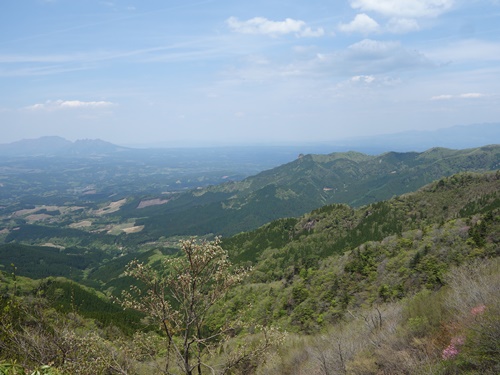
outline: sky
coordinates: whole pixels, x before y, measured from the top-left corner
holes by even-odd
[[[0,0],[0,143],[51,135],[60,136],[70,140],[98,138],[121,145],[147,145],[160,144],[173,146],[318,142],[415,130],[431,130],[459,125],[500,121],[500,0],[201,0]]]

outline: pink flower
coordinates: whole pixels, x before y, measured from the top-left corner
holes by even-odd
[[[479,305],[471,309],[471,311],[470,311],[473,316],[482,315],[486,309],[486,307],[483,303],[482,305]]]
[[[452,359],[459,353],[458,347],[464,344],[465,339],[462,335],[457,337],[453,337],[451,340],[449,345],[443,350],[442,355],[443,360],[447,360]]]
[[[442,355],[443,360],[448,360],[454,358],[459,352],[457,348],[456,348],[454,344],[450,344],[448,347],[443,350]]]

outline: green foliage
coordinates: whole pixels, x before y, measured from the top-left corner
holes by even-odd
[[[500,370],[500,321],[499,310],[490,307],[483,315],[479,317],[468,327],[468,331],[462,351],[457,361],[457,367],[462,371],[473,371],[483,374],[498,374]]]
[[[213,304],[195,312],[204,311],[202,322],[183,331],[173,318],[180,316],[174,310],[189,311],[179,294],[170,296],[166,290],[174,291],[182,285],[184,279],[195,280],[195,276],[179,272],[190,268],[189,257],[164,257],[174,253],[175,249],[156,249],[157,244],[149,245],[151,250],[117,257],[89,248],[76,247],[63,249],[13,244],[0,245],[0,259],[4,266],[0,279],[4,299],[1,304],[3,331],[0,338],[6,344],[12,336],[28,340],[31,325],[38,327],[40,337],[66,337],[55,328],[71,326],[69,317],[77,315],[89,320],[79,332],[98,329],[111,336],[120,331],[130,335],[137,329],[142,315],[123,311],[92,290],[62,279],[42,280],[36,289],[35,297],[44,299],[38,310],[28,311],[29,292],[36,288],[21,275],[41,278],[49,274],[66,276],[114,292],[129,291],[131,297],[139,297],[141,286],[162,294],[154,306],[157,320],[170,336],[166,343],[178,344],[187,336],[193,348],[201,342],[202,350],[190,355],[199,362],[215,360],[207,353],[217,347],[221,358],[237,351],[245,333],[252,332],[253,324],[266,328],[274,325],[293,332],[314,335],[338,324],[351,329],[351,336],[371,343],[356,349],[344,343],[350,336],[334,335],[330,352],[307,348],[305,363],[325,355],[321,366],[334,368],[333,372],[374,373],[421,373],[424,368],[433,373],[498,373],[499,305],[477,300],[487,295],[484,280],[475,284],[464,276],[461,282],[450,282],[450,272],[457,273],[461,265],[475,259],[493,260],[500,255],[500,173],[483,174],[461,173],[437,181],[416,192],[356,209],[340,204],[326,205],[298,218],[279,219],[256,230],[225,239],[222,244],[228,251],[221,260],[223,264],[231,260],[243,266],[254,264],[254,270],[244,284],[227,289],[228,293],[213,299]],[[166,353],[153,330],[136,334],[144,339],[137,361],[156,361]],[[261,203],[253,207],[264,209],[279,195],[286,205],[295,195],[261,181],[263,188],[253,195]],[[147,270],[141,283],[132,284],[133,278],[123,275],[124,267],[134,259]],[[477,296],[466,303],[459,299],[461,308],[448,309],[447,302],[459,286],[472,285],[461,292]],[[458,356],[443,362],[441,352],[456,339],[461,343]],[[381,162],[413,163],[418,156],[391,154]],[[198,282],[201,286],[195,297],[210,297],[210,290],[218,281]],[[397,327],[387,328],[388,306],[397,306]],[[111,354],[113,344],[93,336],[93,346]],[[351,173],[356,174],[355,161],[335,157],[332,163],[341,163]],[[242,372],[256,370],[259,361],[254,358],[235,368]],[[234,336],[233,348],[218,346],[222,333]],[[24,357],[5,350],[0,355],[11,363]],[[118,333],[123,342],[115,345],[133,352],[131,340]],[[216,207],[219,196],[215,193],[204,197],[204,203]],[[312,168],[319,159],[306,156],[301,163]],[[21,368],[30,370],[50,362],[41,360]],[[308,181],[301,180],[299,184],[306,191],[312,187]],[[240,203],[233,201],[231,207],[217,207],[222,210],[234,209]],[[483,312],[472,317],[470,311],[477,307]],[[71,335],[75,349],[83,344]],[[165,326],[165,311],[173,313]],[[148,303],[147,298],[138,307],[144,311]],[[437,150],[426,156],[439,155],[447,151]],[[444,168],[439,160],[433,168]],[[206,227],[221,223],[210,223],[207,216]],[[210,256],[210,250],[196,256]],[[488,280],[495,280],[493,270]],[[59,336],[50,336],[51,332],[58,332]],[[35,325],[38,318],[44,324]]]
[[[446,311],[444,303],[444,298],[446,291],[442,290],[437,292],[432,292],[428,289],[424,289],[404,302],[404,306],[402,314],[403,318],[403,324],[407,323],[408,333],[412,336],[421,337],[435,335],[441,327],[442,322],[446,320]]]
[[[31,371],[26,372],[24,368],[14,363],[10,363],[5,361],[0,361],[0,375],[57,375],[62,374],[58,370],[48,365],[43,365]]]
[[[446,283],[445,275],[453,267],[476,257],[497,256],[498,249],[499,211],[494,209],[483,214],[483,207],[478,202],[472,218],[457,219],[458,212],[472,200],[480,202],[482,197],[500,188],[498,176],[494,174],[479,175],[465,174],[455,178],[445,179],[417,192],[355,210],[343,205],[331,205],[312,212],[297,220],[293,228],[288,227],[280,232],[277,228],[284,228],[283,222],[271,223],[255,231],[256,242],[252,242],[252,232],[238,235],[226,241],[236,254],[250,253],[254,245],[257,250],[255,257],[256,265],[249,283],[228,296],[229,300],[221,308],[220,319],[236,316],[246,319],[258,318],[261,323],[274,321],[287,330],[302,332],[313,332],[338,320],[347,310],[384,302],[396,301],[422,290],[440,290]],[[439,317],[423,313],[406,318],[413,331],[423,333],[440,321]],[[265,237],[276,238],[276,233],[288,238],[283,247],[275,248]],[[477,232],[483,240],[479,246],[475,239]],[[272,293],[273,302],[262,296]],[[484,204],[491,206],[492,200],[483,200]],[[271,289],[264,287],[263,283],[275,286]],[[247,301],[250,307],[244,308],[243,301]]]
[[[126,265],[135,259],[141,262],[150,263],[152,259],[157,258],[161,259],[164,255],[171,255],[176,253],[179,249],[167,248],[155,248],[155,249],[139,253],[134,252],[117,257],[110,260],[109,261],[91,269],[85,282],[90,283],[94,283],[100,285],[103,290],[111,289],[114,293],[119,295],[122,290],[126,289],[131,285],[131,279],[123,275]]]
[[[37,291],[38,295],[44,296],[55,309],[63,313],[77,313],[85,318],[93,319],[103,327],[108,327],[113,326],[119,328],[123,333],[131,334],[136,330],[142,328],[141,323],[143,315],[131,310],[124,310],[118,305],[104,298],[91,289],[83,287],[77,283],[66,280],[49,278],[41,282]]]
[[[225,249],[231,254],[231,258],[236,262],[242,263],[248,261],[255,263],[262,252],[268,248],[280,248],[284,246],[294,239],[295,233],[295,227],[298,221],[294,218],[276,220],[252,232],[245,232],[223,240],[222,244]]]
[[[100,244],[114,244],[116,240],[115,236],[97,233],[91,233],[76,229],[60,227],[60,225],[55,226],[28,224],[24,224],[12,231],[6,237],[5,242],[28,242],[45,240],[49,240],[53,238],[62,238],[70,241],[74,245],[85,247],[86,246]]]
[[[6,265],[15,264],[18,275],[32,277],[30,278],[38,279],[50,276],[62,276],[78,280],[82,280],[83,276],[83,271],[91,267],[95,267],[102,262],[106,255],[102,251],[97,249],[76,248],[70,248],[63,250],[53,247],[33,246],[17,244],[5,244],[0,246],[0,265]]]

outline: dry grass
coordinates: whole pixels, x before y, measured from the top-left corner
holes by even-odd
[[[88,220],[84,220],[82,221],[70,224],[69,227],[72,228],[76,229],[79,228],[90,227],[92,224],[92,222]]]
[[[156,198],[158,199],[145,200],[141,201],[137,207],[137,209],[139,209],[147,207],[156,205],[160,205],[165,204],[169,202],[169,199],[162,199]]]
[[[96,211],[95,210],[95,214],[99,216],[111,213],[116,212],[126,203],[126,199],[125,198],[118,201],[112,202],[108,205]]]

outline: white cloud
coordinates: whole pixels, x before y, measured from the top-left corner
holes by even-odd
[[[380,41],[369,39],[365,39],[357,43],[350,45],[345,53],[342,57],[343,63],[350,72],[366,75],[385,73],[392,71],[403,70],[410,70],[418,68],[427,68],[434,65],[425,55],[417,51],[405,49],[398,41]]]
[[[474,99],[486,97],[486,95],[481,93],[465,93],[457,95],[444,94],[431,97],[431,100],[435,101],[436,100],[449,100],[457,98],[464,99]]]
[[[383,27],[376,21],[365,13],[361,13],[356,15],[352,21],[348,23],[342,23],[338,26],[340,31],[346,33],[359,33],[365,35],[373,33],[389,32],[390,33],[401,34],[420,30],[418,22],[414,19],[393,17]]]
[[[378,55],[384,55],[389,52],[401,48],[400,42],[392,41],[380,41],[369,39],[365,39],[361,41],[351,45],[348,48],[349,51],[356,54],[369,55],[373,56]]]
[[[353,8],[368,12],[371,11],[381,14],[388,17],[407,18],[432,17],[436,17],[452,8],[454,4],[454,0],[351,0],[350,3]]]
[[[453,95],[449,95],[448,94],[444,95],[438,95],[431,97],[431,100],[448,100],[453,99]]]
[[[369,84],[375,81],[375,77],[371,75],[356,75],[358,76],[354,76],[351,78],[351,82],[358,83],[364,83]]]
[[[299,34],[299,36],[304,37],[320,37],[324,35],[324,30],[323,28],[319,28],[315,30],[309,27],[304,28]]]
[[[409,32],[418,31],[420,27],[417,21],[413,19],[403,18],[391,18],[388,23],[386,27],[387,31],[392,33],[401,34]]]
[[[89,101],[69,100],[65,101],[63,100],[59,100],[53,101],[49,100],[44,103],[39,103],[26,107],[27,109],[32,110],[47,110],[49,111],[65,109],[87,109],[85,108],[93,109],[112,107],[114,103],[106,101]]]
[[[340,31],[348,33],[355,33],[368,34],[376,32],[380,30],[380,25],[373,19],[367,15],[363,13],[356,15],[354,19],[350,23],[344,24],[340,24],[339,27]]]
[[[256,34],[276,36],[294,33],[300,37],[318,37],[324,35],[324,30],[321,28],[314,30],[309,27],[307,27],[305,22],[301,20],[296,20],[288,18],[283,21],[272,21],[262,17],[256,17],[245,21],[241,21],[235,17],[231,17],[225,21],[230,29],[235,32],[245,34]]]
[[[435,101],[442,100],[448,100],[453,98],[453,96],[452,95],[444,94],[443,95],[439,95],[431,97],[431,100]]]
[[[395,72],[403,72],[434,68],[435,64],[424,55],[418,51],[405,48],[399,41],[381,41],[365,39],[357,43],[351,45],[346,49],[333,51],[329,53],[317,52],[315,48],[299,48],[294,50],[299,58],[285,64],[279,64],[272,61],[261,64],[257,61],[247,60],[247,65],[238,69],[231,69],[226,72],[226,77],[222,82],[226,85],[247,85],[254,82],[260,85],[266,85],[276,81],[290,82],[289,77],[300,80],[301,85],[308,80],[312,82],[320,82],[340,79],[351,85],[367,85],[381,87],[395,86],[401,84]]]
[[[485,96],[484,94],[478,93],[465,93],[458,96],[461,98],[467,98],[465,99],[472,98],[480,98]]]

